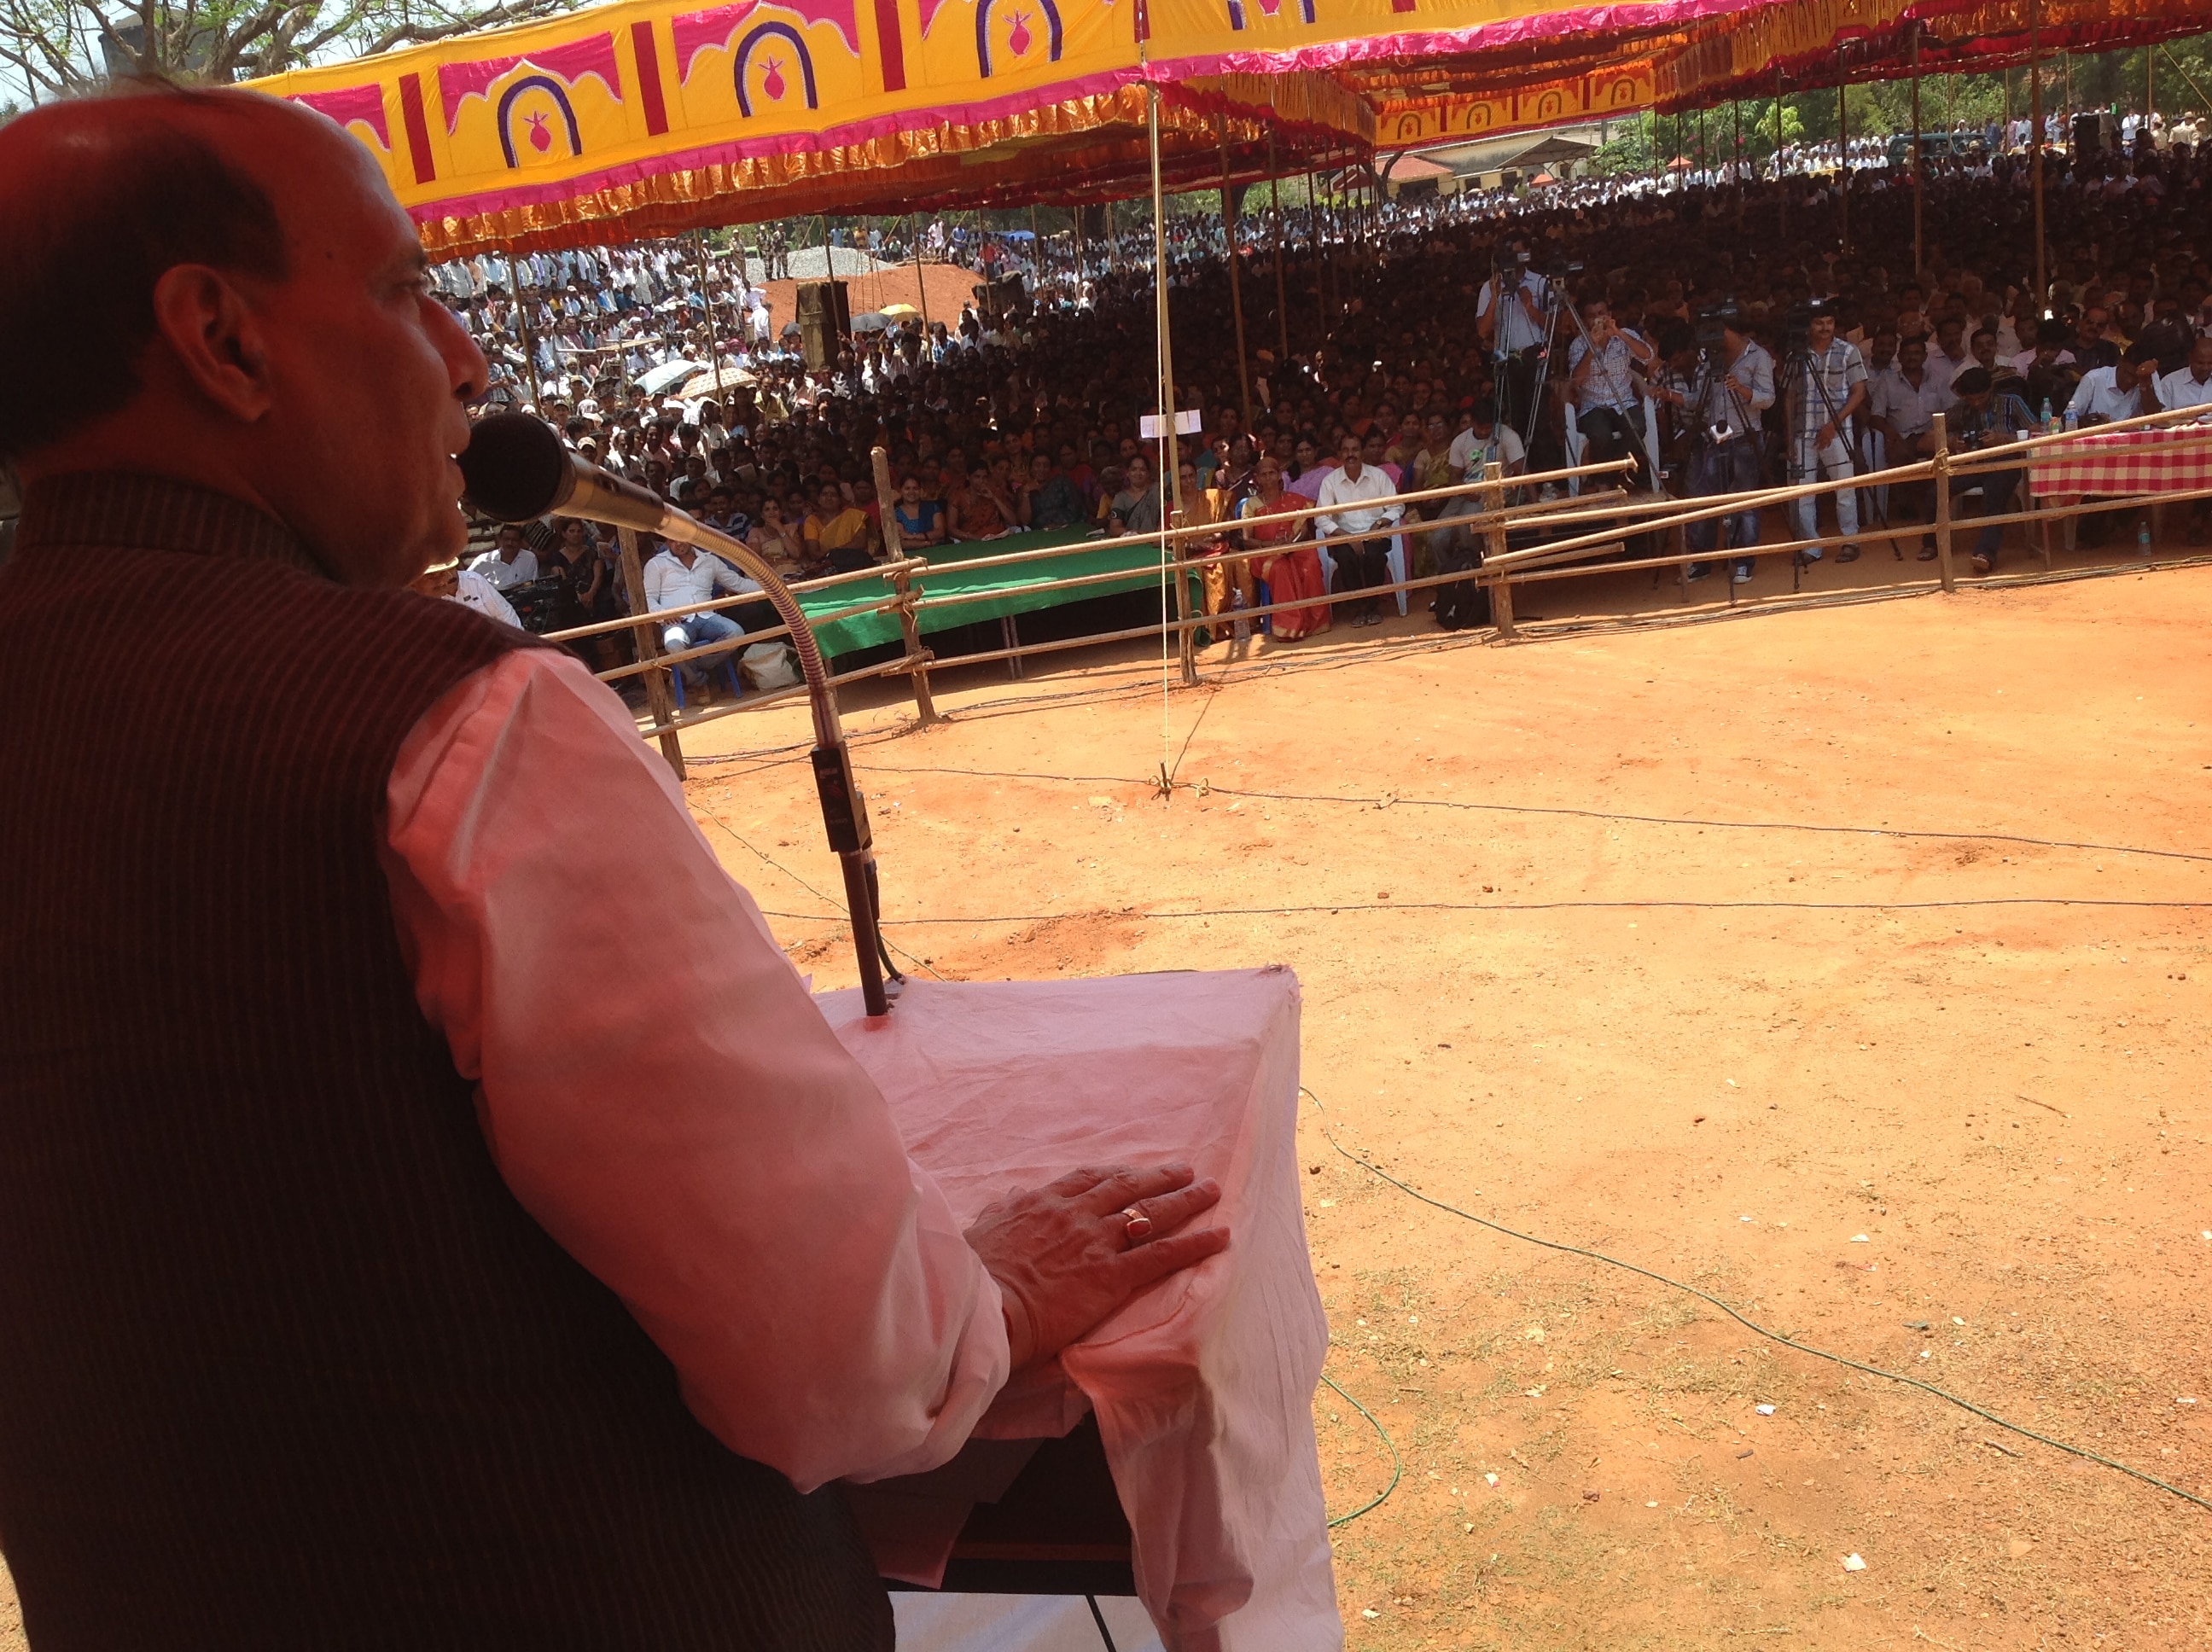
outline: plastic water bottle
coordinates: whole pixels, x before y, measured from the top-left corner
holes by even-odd
[[[2055,429],[2055,421],[2051,401],[2046,397],[2042,403],[2040,413],[2040,423],[2043,429],[2047,433]]]
[[[2147,513],[2138,523],[2136,539],[2136,552],[2139,556],[2148,558],[2152,555],[2152,535],[2149,519]]]
[[[2074,408],[2069,404],[2063,416],[2063,431],[2069,434],[2074,433],[2079,428],[2079,416]]]

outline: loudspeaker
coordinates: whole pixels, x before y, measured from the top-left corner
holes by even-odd
[[[797,319],[800,328],[803,358],[810,369],[820,370],[835,365],[843,338],[851,330],[847,283],[840,280],[802,282],[797,288]]]
[[[2075,156],[2087,158],[2097,156],[2102,147],[2101,119],[2098,112],[2086,112],[2075,114],[2071,125],[2071,149]]]
[[[838,335],[850,332],[850,320],[848,283],[842,280],[801,282],[797,288],[797,317],[803,325],[811,318],[824,320]]]
[[[980,315],[987,321],[1010,317],[1018,318],[1025,312],[1027,306],[1026,285],[1023,276],[1013,274],[977,285],[973,288]]]

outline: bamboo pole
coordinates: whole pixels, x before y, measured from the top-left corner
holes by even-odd
[[[1327,343],[1329,330],[1329,310],[1324,280],[1328,287],[1334,286],[1334,263],[1325,256],[1321,220],[1318,192],[1315,184],[1315,174],[1309,173],[1309,235],[1316,286],[1319,328],[1316,348],[1316,361]]]
[[[1911,100],[1913,217],[1913,264],[1916,280],[1923,279],[1924,270],[1923,246],[1923,178],[1920,90],[1920,25],[1917,18],[1912,21],[1909,46],[1911,79]]]
[[[1507,552],[1507,529],[1503,516],[1505,493],[1502,463],[1492,461],[1485,465],[1483,495],[1493,515],[1493,522],[1488,531],[1485,563],[1502,562]],[[1516,635],[1510,579],[1501,576],[1492,582],[1492,621],[1501,638],[1510,639]]]
[[[1268,138],[1269,146],[1268,161],[1273,219],[1273,257],[1279,328],[1279,373],[1286,371],[1289,357],[1286,287],[1284,255],[1284,226],[1279,191],[1279,177],[1276,175],[1275,131],[1271,120]]]
[[[1935,444],[1934,465],[1936,494],[1934,529],[1942,587],[1947,593],[1955,591],[1953,546],[1951,482],[1952,478],[1946,414],[1939,412],[1932,416],[1932,428]]]
[[[518,266],[511,247],[507,253],[518,330],[525,358],[525,386],[526,401],[534,407],[541,393],[532,333],[526,304],[523,299]]]
[[[1774,165],[1778,188],[1778,234],[1782,240],[1787,240],[1787,193],[1784,186],[1783,108],[1784,78],[1781,66],[1778,63],[1776,73]]]
[[[1850,252],[1850,215],[1852,175],[1849,143],[1847,90],[1843,46],[1839,44],[1837,48],[1838,152],[1838,198],[1839,252],[1847,258]]]
[[[663,653],[658,622],[650,615],[643,586],[637,536],[634,529],[617,528],[622,575],[633,619],[640,660],[655,659]],[[653,670],[645,675],[648,706],[655,726],[668,725],[672,714],[668,673]],[[660,735],[660,749],[679,783],[685,778],[685,763],[679,737],[672,729]]]
[[[2033,308],[2039,321],[2050,292],[2045,269],[2044,123],[2040,70],[2040,0],[2028,0],[2030,33],[2030,100],[2031,185],[2033,204],[2034,263],[2035,287]]]
[[[896,570],[890,575],[898,600],[896,610],[909,667],[908,676],[921,726],[927,727],[939,720],[928,678],[927,661],[933,656],[921,643],[913,602],[910,578],[896,512],[889,454],[881,444],[872,446],[871,458],[885,550]]]
[[[1174,526],[1180,529],[1187,525],[1180,471],[1176,421],[1176,402],[1173,361],[1159,136],[1159,94],[1157,82],[1146,82],[1153,222],[1157,348],[1164,475],[1158,482],[1163,501],[1173,497]],[[1181,539],[1172,542],[1164,534],[1160,540],[1162,563],[1174,584],[1174,608],[1178,623],[1188,618],[1189,598]],[[1178,640],[1182,679],[1187,687],[1197,683],[1193,633],[1187,628],[1179,630]]]
[[[1234,332],[1239,375],[1243,428],[1249,433],[1253,424],[1250,378],[1237,243],[1237,214],[1231,191],[1230,155],[1225,120],[1218,121],[1222,161],[1221,197],[1224,250],[1228,263]]]
[[[2041,0],[2028,0],[2028,189],[2035,197],[2035,319],[2041,321],[2045,306],[2051,299],[2051,282],[2044,270],[2044,11]]]

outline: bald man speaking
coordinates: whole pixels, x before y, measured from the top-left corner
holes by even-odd
[[[1011,1370],[1053,1355],[1146,1285],[1218,1252],[1226,1236],[1193,1223],[1218,1196],[1182,1167],[1083,1171],[994,1206],[963,1233],[742,891],[723,872],[617,699],[565,653],[404,586],[464,544],[458,465],[486,363],[428,287],[419,241],[366,151],[321,116],[251,94],[155,88],[36,110],[0,129],[1,456],[25,490],[17,550],[0,575],[0,695],[12,796],[0,815],[0,1534],[35,1652],[133,1649],[878,1649],[892,1643],[887,1599],[834,1482],[924,1470],[956,1451]]]

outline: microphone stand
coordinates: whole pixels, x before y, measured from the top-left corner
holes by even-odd
[[[781,576],[751,548],[636,484],[605,471],[562,447],[550,427],[530,415],[506,414],[480,420],[461,461],[471,505],[496,520],[527,522],[553,513],[583,518],[693,545],[727,559],[757,583],[789,631],[807,691],[815,736],[811,758],[830,845],[841,864],[866,1016],[884,1017],[891,1007],[884,977],[889,960],[879,932],[878,886],[865,799],[854,777],[835,692],[817,644],[796,598]],[[904,981],[894,967],[890,971],[893,981]]]

